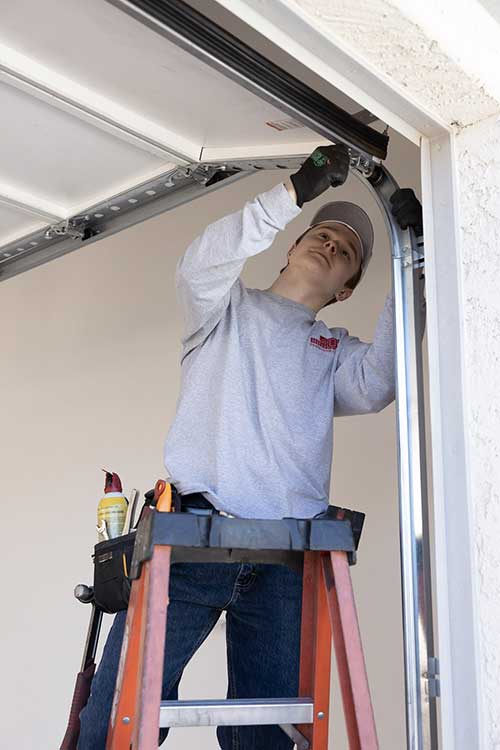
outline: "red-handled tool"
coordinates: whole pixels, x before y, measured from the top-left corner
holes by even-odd
[[[92,604],[92,609],[86,642],[80,671],[77,675],[66,732],[59,750],[76,750],[80,731],[80,723],[79,714],[87,703],[90,692],[90,688],[95,670],[95,659],[103,612],[95,606],[93,588],[79,583],[75,588],[75,597],[83,603],[88,603]]]

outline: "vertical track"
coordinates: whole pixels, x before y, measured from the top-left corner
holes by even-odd
[[[415,267],[418,254],[415,239],[409,230],[401,230],[391,214],[389,198],[399,186],[385,168],[379,168],[369,182],[353,171],[370,187],[382,211],[391,238],[394,294],[394,314],[396,349],[396,399],[398,442],[398,457],[403,616],[406,694],[407,740],[408,750],[437,750],[438,742],[436,702],[434,694],[436,683],[433,677],[435,663],[432,610],[427,485],[425,454],[422,354],[420,335],[422,320],[418,302],[417,275]]]

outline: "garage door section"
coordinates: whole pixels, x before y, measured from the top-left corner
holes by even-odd
[[[181,1],[143,2],[56,0],[20,0],[3,9],[0,33],[0,105],[3,123],[0,149],[0,279],[7,278],[103,237],[218,187],[222,178],[234,180],[261,168],[295,167],[318,143],[344,141],[351,147],[353,163],[365,170],[386,154],[387,137],[368,125],[357,113],[357,104],[338,91],[326,98]]]

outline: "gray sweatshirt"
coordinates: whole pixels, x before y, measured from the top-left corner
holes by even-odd
[[[182,379],[176,414],[165,444],[165,464],[171,479],[181,493],[202,492],[219,509],[239,517],[256,518],[311,517],[327,508],[333,448],[333,420],[334,416],[378,412],[393,400],[395,387],[392,303],[390,296],[379,319],[373,343],[363,343],[342,328],[330,328],[316,318],[312,309],[268,291],[246,288],[239,277],[246,259],[268,249],[277,233],[301,212],[282,184],[248,202],[241,211],[223,218],[210,225],[189,247],[177,266],[176,283],[185,321],[182,358]]]

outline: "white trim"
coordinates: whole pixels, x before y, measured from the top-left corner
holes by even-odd
[[[142,150],[178,164],[184,164],[199,160],[201,146],[164,127],[157,124],[97,93],[23,55],[0,43],[0,81],[21,90],[110,134]]]
[[[463,307],[459,277],[459,249],[456,215],[456,192],[452,135],[433,140],[423,139],[421,155],[426,267],[427,331],[429,362],[429,388],[434,509],[436,609],[441,680],[441,725],[443,750],[469,750],[483,747],[481,736],[479,674],[477,652],[478,648],[474,559],[471,537],[469,463],[464,411],[464,357],[462,349]]]

